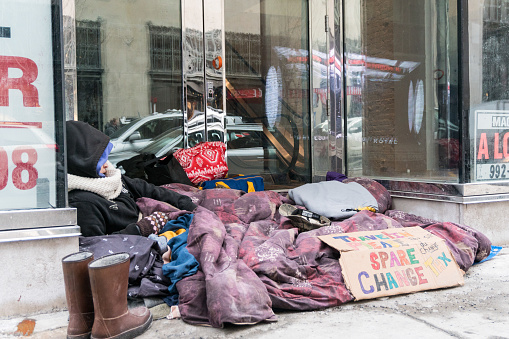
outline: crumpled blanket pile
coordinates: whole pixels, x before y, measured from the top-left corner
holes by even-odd
[[[378,212],[360,211],[349,218],[315,230],[300,233],[287,218],[280,215],[278,209],[283,203],[295,203],[287,197],[273,191],[245,193],[237,190],[221,189],[201,190],[182,184],[168,184],[166,188],[190,196],[197,205],[189,230],[187,249],[198,260],[199,268],[196,274],[185,277],[176,284],[179,295],[179,307],[182,319],[188,323],[222,327],[227,323],[246,324],[278,320],[272,309],[296,310],[300,311],[320,309],[340,305],[354,300],[344,283],[338,259],[340,253],[318,239],[318,235],[419,226],[444,239],[462,270],[467,271],[472,264],[488,256],[491,246],[489,239],[470,227],[449,222],[439,222],[399,211],[390,210],[390,195],[380,184],[368,179],[348,179],[343,182],[355,181],[367,188],[378,201]],[[144,216],[156,211],[169,212],[178,217],[179,213],[173,206],[142,197],[137,203]]]

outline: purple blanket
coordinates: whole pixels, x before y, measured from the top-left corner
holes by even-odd
[[[362,211],[347,219],[313,231],[299,233],[286,218],[279,214],[278,209],[282,203],[292,203],[289,199],[273,191],[246,193],[240,191],[224,189],[200,190],[181,184],[171,184],[164,187],[190,196],[198,206],[191,224],[188,239],[188,250],[200,263],[198,274],[185,278],[177,283],[180,300],[179,307],[183,320],[189,323],[222,327],[225,323],[242,324],[252,324],[264,321],[276,321],[273,308],[291,310],[312,310],[339,305],[354,300],[343,281],[338,259],[339,253],[318,239],[318,235],[414,226],[420,226],[445,240],[460,267],[465,271],[476,261],[481,260],[489,254],[491,243],[484,235],[466,226],[446,222],[442,223],[398,211],[385,210],[390,207],[390,196],[375,183],[367,182],[365,187],[379,198],[380,213]],[[137,202],[143,213],[148,214],[155,210],[170,212],[176,217],[179,213],[171,206],[143,198]]]

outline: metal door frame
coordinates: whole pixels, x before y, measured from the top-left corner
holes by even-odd
[[[207,114],[212,111],[208,109],[210,100],[209,91],[222,94],[220,106],[223,128],[225,132],[223,141],[226,142],[226,123],[225,114],[226,100],[225,73],[223,64],[225,47],[224,14],[224,0],[181,0],[182,68],[182,103],[184,127],[184,147],[189,147],[189,116],[188,103],[194,99],[190,93],[200,87],[201,93],[200,105],[203,110],[203,129],[204,141],[208,141],[207,123],[211,117]],[[211,15],[206,17],[207,8],[213,8],[215,12],[219,11],[220,15]],[[191,86],[192,82],[190,78],[193,75],[197,83],[201,81],[201,86]],[[191,34],[195,31],[198,35],[201,31],[201,42]],[[201,55],[201,64],[190,60]],[[195,66],[201,67],[199,75],[193,73]],[[220,36],[220,46],[213,40],[214,36]],[[192,15],[201,14],[198,20],[192,20]],[[211,19],[215,20],[213,27],[208,27]],[[207,43],[214,47],[213,51],[208,50]],[[187,10],[190,5],[194,5],[192,10]],[[194,47],[199,47],[198,50],[191,45],[194,39]],[[219,28],[219,33],[217,28],[213,29],[217,24]]]
[[[313,77],[314,71],[313,38],[315,34],[320,34],[320,32],[314,32],[312,27],[318,27],[319,30],[323,29],[325,35],[326,52],[327,60],[325,61],[327,69],[326,74],[326,109],[329,129],[328,130],[328,168],[320,168],[316,162],[311,162],[312,180],[314,182],[325,180],[323,173],[327,171],[335,171],[343,173],[345,170],[345,160],[344,115],[344,87],[343,30],[343,0],[309,0],[309,36],[310,56],[309,60],[310,70],[310,92],[314,89]],[[320,122],[315,120],[314,114],[312,114],[313,106],[313,93],[309,94],[310,101],[309,101],[311,125],[310,138],[311,136],[311,148],[315,154],[315,136],[313,132],[315,128]],[[325,3],[325,17],[318,13],[316,3],[322,4]],[[314,23],[322,21],[323,25]],[[335,70],[338,64],[339,70]]]

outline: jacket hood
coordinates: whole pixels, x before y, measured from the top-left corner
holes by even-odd
[[[78,121],[66,121],[67,165],[69,174],[71,174],[83,177],[98,178],[99,176],[96,171],[98,162],[107,146],[109,142],[109,137],[95,128],[84,122]]]

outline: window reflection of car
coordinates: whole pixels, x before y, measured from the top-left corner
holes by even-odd
[[[263,172],[265,152],[262,143],[263,125],[255,123],[244,124],[227,125],[226,133],[227,151],[227,161],[230,174],[259,174]],[[111,154],[109,159],[114,165],[122,160],[130,158],[138,154],[148,153],[155,154],[157,158],[163,156],[169,152],[183,147],[184,140],[182,127],[177,127],[163,134],[156,138],[147,146],[137,151],[127,152],[120,154]],[[207,126],[208,141],[224,141],[225,137],[224,129],[222,123],[212,123]],[[203,125],[197,125],[189,128],[188,139],[189,146],[193,148],[197,143],[205,141]],[[269,148],[269,155],[275,153],[274,148]]]
[[[156,137],[178,126],[182,126],[183,116],[181,112],[177,111],[172,113],[156,114],[142,118],[136,119],[125,125],[110,135],[110,140],[114,146],[111,153],[113,154],[137,151],[151,143]]]
[[[262,123],[242,123],[244,124],[227,125],[227,162],[229,170],[228,174],[241,174],[250,175],[263,173],[265,169],[266,160],[272,160],[276,158],[274,146],[266,146],[265,152],[263,142],[264,139]]]
[[[347,150],[346,154],[348,158],[349,168],[360,166],[362,158],[362,117],[353,117],[351,118],[347,118],[346,123],[346,140]],[[327,164],[327,155],[336,153],[332,146],[334,145],[329,142],[330,135],[329,126],[329,121],[327,120],[315,126],[313,136],[316,146],[315,148],[321,151],[319,154],[323,161]],[[328,168],[326,164],[324,168]]]
[[[362,124],[363,122],[361,117],[356,117],[348,119],[347,124],[347,134],[348,150],[353,153],[352,156],[362,156]]]
[[[131,150],[122,152],[110,153],[109,158],[110,162],[115,165],[119,162],[123,160],[128,159],[137,155],[147,153],[153,154],[157,154],[168,146],[179,148],[183,146],[183,131],[182,127],[175,127],[160,135],[152,140],[149,144],[142,148],[138,150]]]

